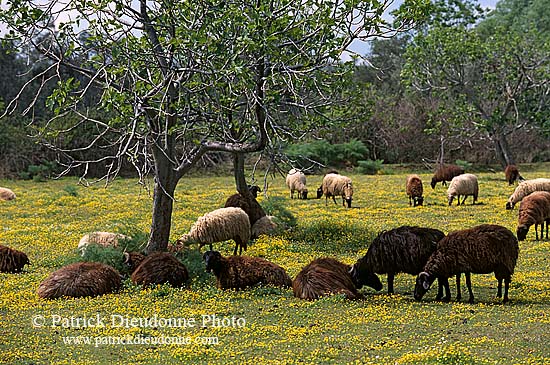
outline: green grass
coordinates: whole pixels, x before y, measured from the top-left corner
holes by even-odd
[[[175,363],[328,364],[338,363],[409,364],[550,364],[550,314],[549,240],[535,241],[532,229],[520,247],[520,255],[510,292],[511,303],[503,305],[495,298],[496,281],[492,275],[471,275],[477,304],[435,302],[433,289],[418,303],[412,297],[414,276],[397,275],[394,296],[364,288],[365,300],[353,302],[336,295],[312,302],[295,299],[291,290],[266,287],[236,292],[216,290],[214,278],[205,272],[199,253],[192,249],[181,256],[192,277],[188,288],[174,289],[164,285],[143,291],[127,280],[121,293],[94,298],[47,301],[37,298],[36,289],[49,273],[78,258],[76,247],[81,236],[95,229],[131,234],[146,239],[150,220],[151,196],[132,179],[119,179],[106,189],[102,186],[78,187],[74,178],[40,183],[29,181],[0,181],[0,186],[10,187],[18,196],[16,201],[0,202],[0,243],[26,252],[33,264],[22,274],[0,274],[0,364],[161,364]],[[447,206],[444,188],[438,185],[434,191],[429,187],[430,173],[421,173],[425,190],[425,207],[410,208],[403,188],[407,172],[396,169],[395,174],[370,176],[349,175],[355,183],[354,208],[347,209],[324,200],[291,200],[282,178],[270,181],[268,194],[288,222],[296,218],[296,226],[274,237],[263,236],[249,246],[247,254],[264,257],[285,267],[292,277],[313,258],[327,255],[351,264],[364,255],[372,238],[381,230],[408,224],[436,227],[446,232],[485,223],[501,224],[515,232],[518,211],[505,211],[504,205],[513,188],[505,183],[503,173],[479,172],[480,190],[479,204],[472,206],[469,198],[466,206]],[[171,236],[172,241],[187,231],[198,216],[222,206],[226,198],[234,192],[232,177],[187,177],[178,184]],[[111,316],[129,318],[195,319],[196,327],[118,327],[110,323]],[[107,337],[190,337],[192,344],[94,345]],[[101,328],[52,325],[54,318],[94,318],[98,316],[107,324]],[[202,315],[245,320],[245,326],[201,326]],[[526,178],[548,177],[549,165],[540,165],[529,168]],[[90,338],[91,344],[64,344],[65,336]],[[311,192],[320,185],[322,176],[307,176]],[[214,244],[225,255],[232,253],[233,242]],[[33,327],[33,318],[44,319],[44,326]],[[267,206],[267,201],[260,195],[259,201]]]

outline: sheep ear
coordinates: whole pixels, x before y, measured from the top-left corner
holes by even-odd
[[[430,286],[429,282],[427,281],[423,281],[423,286],[424,290],[428,290]]]
[[[129,262],[130,260],[130,256],[128,252],[125,252],[123,253],[124,257],[124,262],[125,264]]]

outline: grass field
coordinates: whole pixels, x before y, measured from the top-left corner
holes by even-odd
[[[471,275],[476,304],[434,302],[434,288],[418,303],[412,297],[414,276],[397,275],[394,295],[385,295],[386,281],[381,292],[363,289],[366,300],[353,302],[334,295],[311,303],[294,299],[291,291],[267,287],[237,292],[216,290],[214,277],[205,273],[199,254],[193,250],[183,257],[192,277],[188,288],[174,289],[164,286],[143,291],[126,281],[121,293],[94,298],[43,301],[37,297],[36,290],[41,281],[58,268],[77,259],[76,247],[81,236],[93,230],[147,232],[150,222],[151,197],[133,180],[118,180],[106,189],[102,186],[87,188],[77,186],[75,178],[41,183],[26,181],[0,181],[0,186],[10,187],[19,197],[14,201],[0,203],[0,243],[26,252],[33,264],[22,274],[0,274],[0,364],[177,364],[181,363],[298,364],[546,364],[550,363],[550,240],[535,241],[532,227],[526,241],[520,243],[520,256],[512,281],[509,304],[503,305],[496,298],[496,281],[493,275]],[[352,210],[323,200],[290,200],[282,176],[270,181],[269,199],[279,200],[297,219],[297,227],[274,237],[263,236],[248,247],[247,255],[264,257],[285,267],[293,278],[311,259],[328,255],[351,264],[364,255],[370,242],[379,231],[407,224],[434,227],[447,232],[484,223],[500,224],[515,232],[518,212],[504,210],[506,199],[514,189],[505,183],[503,173],[479,173],[480,189],[479,204],[472,206],[470,197],[465,206],[446,206],[446,189],[438,185],[434,191],[429,187],[430,173],[421,174],[425,188],[425,207],[410,208],[404,190],[406,171],[393,174],[372,176],[352,175],[355,191]],[[178,186],[173,217],[172,240],[188,230],[197,217],[221,206],[234,189],[233,177],[184,178]],[[527,178],[548,177],[550,165],[541,165],[529,171],[521,171]],[[308,176],[311,198],[320,184],[322,176]],[[214,245],[224,254],[231,254],[234,245],[230,242]],[[179,337],[180,344],[146,344],[147,338],[170,342]],[[141,318],[157,318],[161,321],[137,324],[129,321]],[[141,344],[107,344],[130,337]],[[169,318],[179,318],[179,327],[170,326]],[[261,195],[258,200],[264,205],[267,199]],[[90,326],[103,323],[103,328]]]

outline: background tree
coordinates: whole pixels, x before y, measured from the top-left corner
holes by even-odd
[[[47,101],[55,116],[39,126],[39,138],[57,151],[59,162],[69,170],[82,166],[85,175],[92,163],[108,166],[104,179],[110,180],[116,176],[127,159],[134,165],[142,178],[151,173],[154,177],[152,222],[147,251],[165,250],[169,237],[174,193],[177,183],[205,153],[212,151],[229,152],[238,155],[264,149],[273,138],[287,138],[326,123],[326,119],[307,117],[321,114],[337,101],[332,98],[349,69],[338,64],[340,53],[355,39],[383,35],[393,31],[382,18],[383,12],[392,2],[344,1],[331,2],[312,0],[189,2],[139,0],[135,2],[120,1],[98,2],[64,1],[16,1],[0,13],[0,20],[8,24],[20,49],[37,49],[48,61],[48,68],[41,74],[57,81],[57,86]],[[85,126],[96,133],[79,148],[68,149],[59,148],[59,140]],[[93,112],[84,103],[94,86],[100,90],[97,110]],[[418,9],[414,16],[420,16],[425,0],[406,1],[408,9]],[[85,157],[90,149],[104,150],[105,155],[91,159]],[[64,77],[63,70],[69,68],[80,77]],[[244,191],[241,179],[237,179],[238,191]],[[15,101],[8,105],[7,111],[14,111]],[[38,106],[34,98],[28,107]],[[400,24],[410,24],[410,16]]]

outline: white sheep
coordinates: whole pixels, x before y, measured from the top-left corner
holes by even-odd
[[[333,173],[329,173],[324,176],[321,187],[322,191],[326,198],[326,206],[329,197],[332,197],[335,204],[336,204],[335,196],[342,196],[344,207],[347,201],[348,208],[351,208],[352,199],[353,193],[353,189],[352,180],[348,177],[341,175]]]
[[[212,244],[216,242],[222,242],[228,240],[234,240],[236,244],[233,255],[237,255],[237,248],[239,248],[239,254],[241,254],[243,249],[247,250],[247,244],[250,239],[251,227],[248,215],[241,208],[231,207],[227,207],[212,211],[198,218],[188,233],[183,235],[176,241],[176,244],[169,249],[173,251],[178,251],[185,246],[195,243],[199,243],[199,250],[207,243],[212,251]]]
[[[7,201],[15,199],[16,197],[15,193],[11,190],[7,188],[0,187],[0,201]]]
[[[550,192],[550,178],[536,178],[538,179],[526,180],[518,184],[512,195],[509,198],[506,204],[506,209],[509,210],[513,209],[515,205],[523,199],[523,198],[536,191],[545,191]]]
[[[264,216],[254,223],[251,228],[251,238],[254,239],[258,238],[261,234],[268,234],[277,230],[279,226],[276,217],[272,216]]]
[[[101,231],[96,231],[84,235],[80,240],[78,245],[78,249],[81,253],[81,256],[85,254],[87,246],[91,244],[99,245],[105,247],[111,247],[115,248],[119,246],[120,241],[128,241],[132,238],[123,234]]]
[[[297,191],[299,199],[307,199],[308,190],[306,186],[306,177],[304,173],[298,169],[292,168],[288,173],[286,177],[286,186],[290,189],[291,195],[290,195],[293,200],[294,196],[294,192]]]
[[[473,196],[473,205],[477,201],[479,188],[478,185],[478,181],[476,176],[472,174],[463,174],[454,177],[451,181],[447,191],[448,202],[450,206],[455,196],[457,197],[458,201],[458,205],[463,204],[468,196],[471,195]],[[465,196],[461,204],[460,200],[460,195]]]

